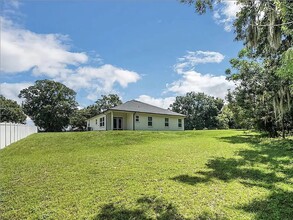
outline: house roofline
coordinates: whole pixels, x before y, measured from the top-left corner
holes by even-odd
[[[112,111],[123,112],[138,113],[152,114],[157,115],[163,115],[174,116],[186,118],[186,115],[184,115],[179,113],[177,113],[181,115],[179,115],[165,114],[148,112],[140,111],[130,111],[132,110],[128,111],[124,110],[109,109],[107,110],[106,110],[103,112],[97,115],[87,119],[88,120],[90,120],[100,115],[106,114],[107,112]]]
[[[109,111],[113,111],[126,112],[141,113],[151,114],[160,115],[166,115],[175,116],[186,117],[185,115],[178,113],[176,113],[181,115],[163,114],[165,113],[156,113],[150,112],[140,111],[122,110],[112,109],[108,109],[110,110],[107,110],[104,112]]]

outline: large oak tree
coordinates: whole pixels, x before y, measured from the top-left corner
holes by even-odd
[[[185,129],[189,130],[194,129],[210,129],[218,127],[218,121],[217,117],[221,110],[224,104],[223,100],[219,98],[215,98],[202,93],[189,92],[184,96],[177,96],[175,102],[170,106],[173,111],[186,115],[185,125]]]
[[[2,95],[0,95],[0,122],[6,122],[21,123],[25,123],[26,117],[20,105],[17,104],[17,102],[6,98]]]
[[[24,99],[23,107],[24,111],[34,122],[37,126],[45,131],[61,131],[66,128],[69,124],[69,119],[71,115],[77,107],[77,102],[75,101],[75,97],[76,93],[71,89],[67,87],[61,83],[49,80],[37,80],[34,85],[20,91],[19,97]]]

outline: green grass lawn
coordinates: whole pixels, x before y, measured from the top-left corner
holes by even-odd
[[[249,134],[242,131],[226,130],[220,131],[151,132],[135,132],[129,131],[65,133],[42,133],[32,135],[0,151],[0,219],[189,219],[293,219],[293,140],[274,140],[262,138],[256,134]]]

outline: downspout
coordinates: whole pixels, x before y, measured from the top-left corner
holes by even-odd
[[[133,130],[135,130],[135,116],[136,112],[134,112],[133,117]]]
[[[108,117],[106,113],[105,116],[105,120],[106,128],[106,132],[108,129],[108,122],[107,117]]]

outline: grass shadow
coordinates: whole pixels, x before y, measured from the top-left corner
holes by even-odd
[[[135,209],[131,209],[127,208],[123,205],[110,203],[105,205],[101,208],[100,213],[96,216],[95,216],[94,220],[153,220],[189,220],[193,219],[204,220],[226,220],[227,218],[222,214],[215,213],[209,212],[204,211],[198,216],[190,218],[187,218],[180,214],[175,206],[171,203],[163,199],[152,196],[145,196],[140,198],[136,202]]]
[[[288,220],[292,220],[293,216],[293,192],[284,191],[280,190],[281,191],[274,192],[268,197],[266,199],[262,200],[255,200],[251,203],[248,205],[243,207],[239,207],[239,208],[243,209],[248,212],[254,213],[255,215],[255,219],[259,220],[261,219]]]
[[[218,157],[210,159],[206,164],[205,168],[196,172],[195,175],[180,175],[172,178],[172,180],[186,184],[193,185],[206,182],[207,183],[216,180],[227,182],[237,180],[244,185],[248,187],[261,187],[271,191],[272,192],[270,196],[263,200],[256,200],[244,207],[237,207],[249,212],[255,213],[256,219],[292,219],[293,213],[293,193],[282,191],[280,185],[288,184],[289,190],[293,184],[293,140],[291,139],[282,140],[278,139],[274,140],[255,135],[238,135],[240,136],[224,137],[220,137],[218,141],[234,144],[247,144],[250,148],[240,150],[235,152],[235,156],[230,158]]]
[[[179,182],[185,183],[191,185],[195,185],[199,183],[204,183],[209,181],[209,178],[205,177],[196,176],[184,175],[181,175],[171,178],[173,180]]]
[[[101,208],[100,213],[93,219],[98,220],[130,220],[128,219],[147,220],[153,219],[162,220],[183,220],[187,219],[182,216],[182,215],[178,213],[177,208],[173,204],[166,201],[162,199],[154,197],[143,197],[136,200],[137,206],[136,204],[137,209],[129,209],[122,205],[114,205],[113,203],[107,204]]]

